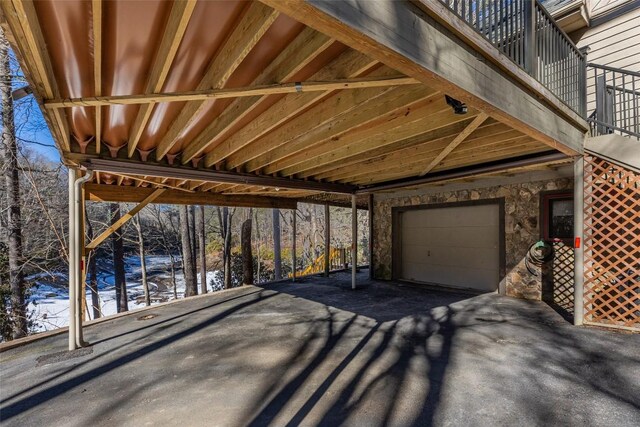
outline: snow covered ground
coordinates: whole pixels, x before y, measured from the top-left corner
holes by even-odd
[[[47,274],[32,275],[28,278],[31,282],[35,281],[37,285],[31,288],[29,299],[28,309],[32,314],[36,331],[45,331],[67,326],[69,321],[68,283],[66,273],[57,273],[53,275]],[[152,305],[161,302],[174,299],[174,294],[171,282],[170,267],[170,258],[166,256],[152,256],[145,256],[149,286],[152,297]],[[145,307],[144,298],[144,292],[141,281],[141,274],[140,261],[137,255],[125,258],[125,269],[127,286],[129,310]],[[98,270],[98,285],[100,308],[103,316],[116,315],[115,282],[112,265],[107,264]],[[213,287],[217,290],[223,287],[217,278],[214,271],[208,271],[206,277],[207,288],[210,293]],[[176,288],[178,298],[183,298],[185,287],[184,277],[181,269],[176,269]],[[91,295],[87,290],[87,307],[91,307]],[[200,291],[200,276],[198,272],[198,288]],[[92,315],[91,308],[88,313]]]

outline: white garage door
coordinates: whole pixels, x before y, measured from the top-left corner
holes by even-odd
[[[401,215],[401,252],[400,279],[484,291],[494,291],[498,288],[500,265],[500,235],[499,231],[500,221],[499,205],[492,204],[404,211]]]

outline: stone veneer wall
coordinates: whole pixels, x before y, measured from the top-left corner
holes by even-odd
[[[516,179],[505,179],[505,185],[496,185],[496,179],[489,181],[490,185],[485,183],[469,184],[464,189],[460,184],[442,186],[438,189],[431,186],[425,187],[421,190],[404,191],[397,194],[385,193],[374,196],[374,273],[376,279],[391,279],[392,236],[391,238],[392,207],[498,198],[505,198],[505,226],[506,276],[501,284],[507,295],[521,298],[541,300],[542,288],[540,275],[533,275],[527,270],[524,259],[529,247],[538,240],[540,235],[539,222],[539,212],[540,192],[551,190],[568,190],[573,188],[573,179],[568,177],[555,177],[551,179],[521,182]]]

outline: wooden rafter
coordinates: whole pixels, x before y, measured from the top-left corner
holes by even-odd
[[[269,109],[218,145],[213,150],[218,150],[220,158],[225,159],[228,168],[233,168],[239,166],[247,159],[242,150],[256,140],[286,122],[318,101],[328,96],[332,91],[303,94],[290,94],[280,100]],[[378,62],[354,50],[348,50],[309,78],[309,80],[324,81],[343,78],[350,79],[356,79],[371,70]]]
[[[170,189],[165,189],[163,193],[153,201],[158,204],[168,204],[221,206],[254,207],[296,209],[296,202],[294,198],[257,196],[249,194],[235,196],[211,193],[196,192],[192,193]],[[152,194],[156,190],[149,188],[130,187],[124,192],[122,188],[114,185],[85,184],[85,189],[88,200],[102,202],[115,202],[136,203]]]
[[[137,205],[124,215],[117,221],[111,225],[102,233],[96,238],[86,245],[85,249],[90,250],[94,249],[99,245],[113,233],[119,229],[137,214],[141,210],[156,199],[167,190],[163,189],[155,189]]]
[[[254,171],[263,167],[267,174],[274,173],[288,165],[286,160],[313,147],[317,149],[323,141],[328,141],[354,128],[361,126],[370,126],[404,110],[407,106],[433,95],[435,91],[425,87],[421,86],[416,88],[399,88],[388,90],[373,90],[366,93],[353,94],[353,98],[346,102],[333,98],[304,114],[257,142],[262,149],[263,153],[245,164],[246,171]],[[279,161],[287,165],[281,167]]]
[[[488,118],[487,114],[481,113],[459,134],[437,155],[420,174],[420,176],[424,176],[434,168],[450,153],[470,135]]]
[[[146,84],[145,93],[156,93],[161,91],[183,37],[196,4],[195,0],[180,1],[173,2],[168,21],[165,28],[163,37],[157,52],[155,53],[156,57]],[[129,134],[128,147],[128,157],[133,155],[153,109],[154,102],[141,105]]]
[[[92,23],[93,45],[93,58],[94,80],[94,96],[102,96],[102,18],[103,14],[102,9],[102,0],[92,0]],[[96,107],[95,112],[95,152],[99,154],[101,150],[102,111],[101,107]]]
[[[321,191],[332,193],[349,194],[355,192],[355,187],[347,185],[317,182],[317,181],[289,179],[270,176],[223,171],[204,170],[147,163],[141,163],[129,161],[88,157],[81,162],[82,166],[90,170],[116,174],[131,174],[152,177],[168,177],[182,180],[216,182],[221,183],[250,185],[279,188],[285,188],[302,190]]]
[[[196,90],[205,90],[223,87],[236,69],[262,37],[278,16],[278,12],[258,2],[251,2],[240,22],[235,28],[218,51],[219,52],[211,62],[204,76],[198,85]],[[181,133],[198,115],[206,105],[206,101],[188,102],[170,126],[156,149],[156,159],[160,160],[173,148]]]
[[[252,85],[263,85],[275,82],[282,83],[294,78],[300,71],[333,44],[334,40],[309,28],[305,28],[253,81]],[[221,140],[228,130],[249,114],[266,99],[268,95],[236,99],[223,111],[221,115],[208,126],[192,141],[184,148],[182,155],[182,162],[184,163],[201,154],[210,146]],[[205,164],[210,166],[221,160],[215,153],[207,153]]]
[[[4,14],[16,42],[23,68],[30,79],[30,85],[33,89],[35,94],[40,100],[44,99],[59,98],[60,94],[55,77],[49,55],[36,12],[33,0],[8,0],[1,3]],[[70,151],[70,133],[65,111],[59,110],[54,112],[48,117],[52,125],[52,130],[63,151]]]
[[[287,152],[292,154],[298,146],[289,144],[310,131],[342,117],[347,117],[351,113],[380,101],[382,97],[392,91],[393,87],[385,88],[371,88],[347,93],[341,92],[324,100],[296,117],[292,118],[273,131],[255,140],[250,144],[246,144],[242,149],[233,152],[235,147],[231,147],[228,142],[232,143],[236,135],[234,135],[217,146],[211,151],[219,150],[221,156],[234,152],[225,159],[225,164],[228,169],[244,165],[248,171],[253,171],[265,165],[258,159],[267,153],[271,156],[275,157],[285,144],[288,146]],[[388,77],[396,74],[396,72],[385,67],[370,73],[369,78]],[[262,122],[256,119],[257,124]]]
[[[340,79],[332,81],[311,81],[244,87],[224,89],[213,89],[198,91],[167,93],[155,93],[140,95],[101,96],[51,100],[44,100],[44,106],[48,109],[56,109],[72,107],[95,107],[113,105],[129,105],[142,104],[144,108],[165,102],[204,101],[218,99],[238,98],[309,92],[328,92],[339,90],[374,88],[382,88],[421,84],[416,79],[405,77],[400,77],[396,75],[388,77]]]

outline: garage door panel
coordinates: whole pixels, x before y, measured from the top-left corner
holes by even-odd
[[[434,247],[470,247],[474,248],[487,247],[492,247],[497,248],[499,244],[499,236],[495,235],[495,227],[491,226],[487,226],[483,227],[479,226],[474,227],[460,226],[457,233],[451,233],[451,228],[428,228],[424,227],[420,228],[415,228],[403,235],[403,245],[420,245],[427,242]]]
[[[433,247],[422,245],[414,245],[406,247],[402,254],[403,262],[424,264],[427,265],[439,265],[455,267],[458,266],[462,267],[485,268],[499,264],[499,255],[494,251],[477,251],[478,248],[462,247],[449,247],[445,248]]]
[[[487,269],[459,268],[452,272],[450,268],[445,266],[429,266],[421,264],[412,264],[410,263],[404,266],[406,270],[406,280],[421,282],[425,282],[424,279],[428,274],[429,280],[427,283],[462,288],[469,288],[482,291],[494,291],[495,287],[491,283],[497,279],[493,270]]]
[[[491,209],[486,209],[490,205],[481,206],[459,207],[429,209],[429,227],[435,228],[440,227],[455,227],[463,224],[466,226],[477,226],[498,225],[499,219]],[[417,210],[413,211],[407,211],[403,220],[403,227],[412,228],[423,228],[425,225],[423,221],[423,213],[428,210]],[[474,210],[473,215],[469,215],[469,208]]]
[[[471,288],[483,291],[494,291],[498,288],[500,265],[500,204],[480,204],[474,205],[428,209],[410,210],[401,214],[401,248],[400,278],[413,281],[438,284],[462,288]]]

